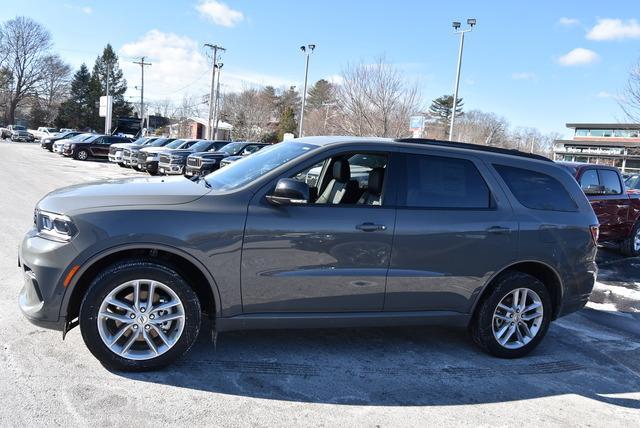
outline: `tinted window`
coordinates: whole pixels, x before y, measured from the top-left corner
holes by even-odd
[[[411,207],[438,208],[460,208],[475,209],[489,208],[491,204],[490,192],[486,183],[475,166],[471,161],[460,159],[430,156],[409,155],[404,157],[406,162],[405,175],[405,182],[400,186],[404,195],[404,205]]]
[[[493,165],[519,202],[524,206],[532,209],[558,211],[577,211],[577,206],[563,185],[556,179],[546,174],[530,170],[501,165]]]
[[[596,170],[590,169],[592,170],[586,170],[582,175],[580,179],[580,185],[583,190],[587,190],[594,187],[599,186],[599,182],[598,175]]]
[[[600,178],[600,183],[604,188],[604,193],[609,195],[622,193],[622,189],[618,174],[616,171],[608,170],[599,170]]]

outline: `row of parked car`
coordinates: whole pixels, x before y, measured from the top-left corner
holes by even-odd
[[[32,142],[56,135],[56,134],[71,131],[71,129],[63,128],[59,130],[55,128],[47,127],[39,127],[36,129],[28,129],[24,126],[20,125],[10,125],[6,127],[0,127],[0,139],[9,139],[15,142]]]
[[[202,176],[255,152],[268,144],[255,142],[236,142],[194,139],[179,139],[163,137],[143,137],[133,141],[126,137],[69,131],[41,139],[41,148],[79,160],[86,160],[92,158],[104,158],[125,168],[130,168],[153,175],[184,175],[188,177]]]

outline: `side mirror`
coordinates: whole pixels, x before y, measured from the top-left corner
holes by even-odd
[[[602,185],[590,185],[583,189],[585,194],[588,195],[601,195],[605,194],[605,187]]]
[[[290,205],[307,204],[310,199],[310,190],[307,184],[293,179],[285,178],[278,181],[272,194],[266,196],[267,201],[272,204],[277,206]]]

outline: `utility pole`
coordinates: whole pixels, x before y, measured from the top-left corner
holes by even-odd
[[[459,86],[459,82],[461,70],[462,55],[463,51],[465,33],[472,31],[472,29],[476,24],[476,19],[471,18],[467,20],[468,28],[460,31],[461,23],[457,21],[453,21],[452,25],[454,29],[454,33],[460,34],[460,41],[458,57],[457,70],[456,76],[454,93],[453,100],[453,106],[450,125],[449,136],[449,141],[453,141],[453,134],[457,103]]]
[[[304,112],[306,101],[308,72],[310,55],[314,50],[316,46],[315,44],[309,44],[308,46],[304,46],[304,45],[300,47],[301,50],[306,56],[305,74],[304,85],[303,98],[301,107],[299,129],[298,136],[299,138],[303,136],[303,128]]]
[[[107,59],[106,87],[107,107],[107,113],[105,116],[105,134],[108,135],[110,134],[111,122],[112,117],[111,116],[111,112],[112,106],[109,97],[109,83],[110,67],[110,63]]]
[[[134,64],[137,64],[141,66],[141,98],[140,103],[141,125],[141,133],[144,128],[144,67],[148,65],[149,66],[153,64],[149,63],[145,63],[145,57],[143,56],[139,62],[134,62]]]
[[[210,92],[209,101],[209,111],[207,125],[207,129],[208,139],[214,139],[213,132],[213,118],[215,103],[214,98],[215,80],[215,76],[217,61],[217,53],[219,49],[222,52],[226,51],[226,49],[220,46],[208,43],[204,46],[213,50],[213,59],[212,76]]]
[[[220,90],[221,70],[224,64],[223,63],[219,63],[213,66],[218,69],[218,73],[216,89],[214,112],[214,121],[215,125],[214,126],[213,139],[217,138],[218,127],[219,123],[219,108]]]

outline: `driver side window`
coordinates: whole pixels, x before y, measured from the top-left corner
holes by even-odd
[[[309,203],[337,205],[382,205],[384,181],[388,158],[387,154],[351,153],[330,157],[296,174],[290,178],[307,184],[310,189],[310,199]]]

